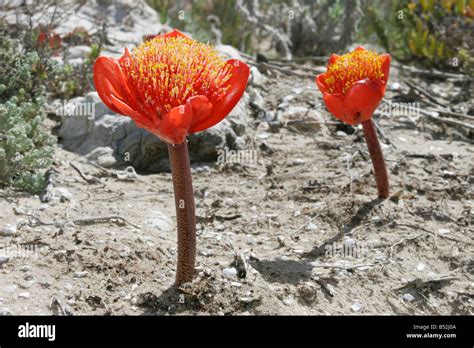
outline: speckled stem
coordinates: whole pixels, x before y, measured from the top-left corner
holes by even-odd
[[[387,198],[389,195],[389,186],[387,170],[376,132],[374,125],[371,119],[362,123],[363,128],[366,141],[369,151],[371,159],[373,164],[374,172],[378,190],[378,194],[379,198]]]
[[[184,283],[192,281],[195,267],[196,239],[196,227],[195,206],[189,157],[187,142],[181,144],[168,144],[168,150],[170,159],[175,199],[177,221],[178,243],[178,253],[177,270],[175,284],[180,285]]]

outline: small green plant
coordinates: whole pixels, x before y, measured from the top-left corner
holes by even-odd
[[[52,163],[54,138],[41,126],[46,116],[43,106],[46,87],[44,82],[48,77],[57,74],[57,67],[54,61],[42,57],[35,51],[24,52],[20,40],[12,40],[2,31],[2,39],[0,43],[0,186],[11,186],[34,193],[39,193],[44,189],[47,182],[46,173]]]

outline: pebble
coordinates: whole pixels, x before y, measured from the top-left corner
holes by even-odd
[[[74,278],[83,278],[87,276],[88,274],[88,272],[86,271],[79,271],[74,273]]]
[[[25,265],[21,267],[20,270],[22,272],[24,272],[31,271],[31,267],[27,265]]]
[[[1,265],[8,262],[9,260],[9,258],[5,256],[0,256],[0,265]]]
[[[0,308],[0,316],[8,316],[12,315],[11,311],[6,308],[2,308],[1,310]]]
[[[309,223],[305,228],[305,230],[310,231],[316,230],[317,229],[317,225],[313,223]]]
[[[403,300],[407,301],[408,302],[412,302],[415,298],[414,296],[408,293],[407,293],[403,295]]]
[[[342,137],[346,137],[348,134],[343,131],[340,130],[336,132],[336,135]]]
[[[0,236],[6,237],[15,235],[17,231],[17,229],[16,225],[7,224],[7,225],[3,227],[0,231]]]
[[[295,159],[294,159],[292,163],[295,166],[301,165],[305,164],[305,161],[303,159],[299,158]]]
[[[291,298],[285,298],[287,299],[283,299],[282,301],[285,305],[290,306],[292,306],[294,304],[294,300]]]
[[[17,285],[11,284],[13,285],[10,285],[0,288],[0,292],[7,293],[11,294],[15,292],[17,288]]]
[[[26,299],[30,297],[30,294],[27,292],[23,292],[18,295],[19,298],[23,298]]]
[[[231,282],[230,284],[235,287],[240,287],[243,285],[239,282]]]
[[[224,276],[229,277],[235,277],[237,276],[237,272],[236,268],[225,268],[223,271]]]
[[[351,310],[354,312],[360,312],[364,309],[364,305],[358,302],[354,303],[351,307]]]
[[[445,235],[451,232],[450,231],[449,229],[439,229],[438,232],[439,235]]]

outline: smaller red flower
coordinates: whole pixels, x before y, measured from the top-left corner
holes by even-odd
[[[243,62],[233,59],[225,61],[213,47],[193,40],[176,30],[166,34],[146,37],[146,41],[134,49],[131,53],[126,49],[124,55],[119,59],[101,56],[94,63],[94,83],[101,100],[114,112],[131,117],[138,127],[144,128],[166,142],[172,144],[182,144],[188,134],[199,132],[211,127],[226,117],[238,102],[245,90],[249,75],[249,66]]]
[[[328,109],[334,116],[342,121],[351,125],[359,124],[370,119],[373,113],[384,96],[387,81],[389,76],[390,60],[390,54],[378,55],[360,46],[353,51],[344,55],[340,56],[332,54],[329,60],[326,73],[316,76],[316,83],[323,95],[323,99]]]

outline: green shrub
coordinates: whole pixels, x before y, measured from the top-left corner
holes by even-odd
[[[57,64],[49,58],[40,56],[36,51],[23,52],[24,47],[19,40],[12,40],[2,31],[0,45],[0,186],[8,185],[34,193],[40,193],[45,187],[47,181],[45,175],[52,163],[54,138],[41,126],[46,116],[43,106],[47,82],[53,82],[49,78],[57,74]]]

